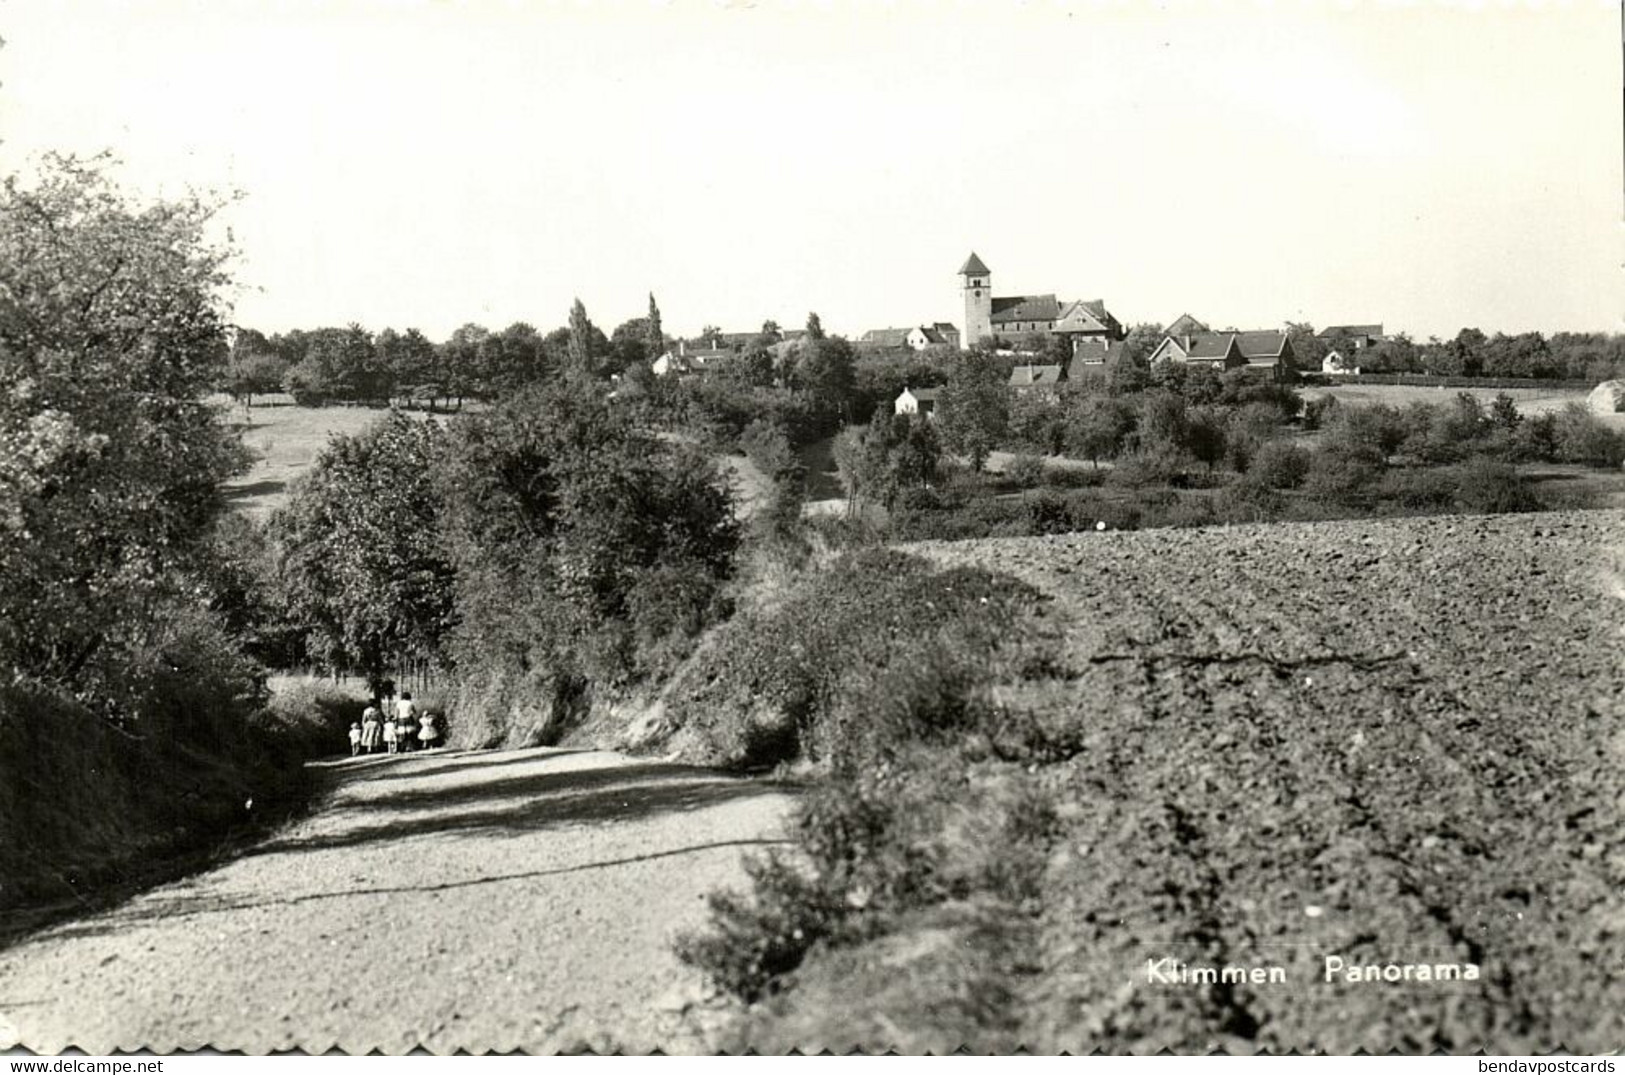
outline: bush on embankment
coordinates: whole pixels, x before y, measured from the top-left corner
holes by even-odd
[[[266,707],[262,675],[205,621],[182,616],[118,661],[123,697],[80,700],[59,687],[21,677],[0,687],[0,913],[30,905],[90,897],[95,891],[159,875],[182,861],[218,848],[255,827],[299,807],[306,789],[301,763],[332,743],[315,710],[283,714]]]
[[[792,849],[751,863],[752,892],[712,897],[710,930],[680,939],[678,953],[728,990],[750,1001],[769,993],[815,949],[833,952],[924,925],[975,949],[988,969],[1022,952],[1055,822],[1051,805],[1026,768],[1036,761],[1065,757],[1076,750],[1078,730],[1013,702],[1006,688],[1054,669],[1057,653],[1039,593],[1009,577],[976,569],[935,570],[923,560],[891,550],[850,554],[810,577],[777,608],[744,616],[723,628],[712,647],[690,664],[667,700],[674,716],[725,760],[740,765],[805,756],[816,763],[821,779],[799,806],[790,826]],[[991,999],[953,1016],[992,1026],[1010,1014]],[[955,977],[965,966],[937,970]]]

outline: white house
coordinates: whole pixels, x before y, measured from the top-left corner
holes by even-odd
[[[929,418],[933,418],[940,389],[933,388],[910,389],[906,385],[894,404],[894,413],[899,415],[906,414],[913,415],[922,414]]]

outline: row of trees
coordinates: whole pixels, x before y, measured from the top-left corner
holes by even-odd
[[[529,388],[487,410],[461,415],[445,427],[392,412],[358,436],[336,439],[270,526],[273,598],[266,603],[323,666],[354,669],[380,682],[390,669],[426,660],[451,669],[478,703],[458,716],[493,720],[488,741],[508,736],[502,717],[512,706],[568,709],[594,689],[611,688],[656,672],[718,613],[720,586],[730,573],[739,535],[728,494],[709,457],[640,431],[628,413],[587,382],[570,380]]]
[[[235,332],[222,382],[223,389],[246,404],[257,394],[289,392],[301,403],[316,404],[334,401],[380,402],[403,397],[434,404],[473,398],[493,398],[576,371],[599,381],[637,370],[641,375],[667,345],[657,304],[651,294],[648,315],[623,322],[608,337],[592,322],[579,299],[572,306],[567,324],[545,334],[522,321],[496,332],[474,323],[461,326],[444,341],[433,343],[420,330],[387,328],[375,334],[358,325],[267,335],[246,327]]]
[[[1356,351],[1351,340],[1319,337],[1311,324],[1295,323],[1287,326],[1299,370],[1318,371],[1325,355],[1335,349],[1368,374],[1420,374],[1445,377],[1463,377],[1552,379],[1597,382],[1625,375],[1625,335],[1561,332],[1547,336],[1538,332],[1487,335],[1476,328],[1463,328],[1452,340],[1429,339],[1418,343],[1403,333]]]

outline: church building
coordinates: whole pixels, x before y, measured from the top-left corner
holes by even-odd
[[[1122,339],[1126,333],[1101,300],[1061,302],[1054,294],[1008,296],[993,296],[990,271],[973,251],[960,270],[965,311],[965,331],[961,339],[966,348],[992,336],[1011,343],[1023,336],[1060,334],[1069,338],[1075,351],[1083,341],[1109,342]]]

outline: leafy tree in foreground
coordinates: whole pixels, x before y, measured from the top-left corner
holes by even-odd
[[[18,671],[74,685],[89,659],[110,641],[148,624],[176,588],[222,506],[219,483],[246,464],[242,451],[204,397],[221,382],[226,355],[222,301],[228,251],[211,244],[204,233],[218,205],[196,198],[142,205],[132,202],[107,178],[105,161],[50,156],[32,185],[10,176],[0,187],[0,448],[0,660]]]
[[[376,688],[388,670],[406,661],[437,657],[440,638],[452,621],[452,571],[438,549],[438,498],[432,475],[444,452],[444,435],[433,422],[413,420],[396,411],[354,437],[335,437],[286,507],[272,518],[272,532],[279,547],[283,600],[293,621],[305,630],[311,656],[330,667],[359,669]]]
[[[619,407],[587,386],[563,384],[537,387],[456,424],[442,479],[448,547],[457,569],[457,603],[461,622],[452,648],[463,676],[541,682],[556,695],[578,694],[593,683],[616,683],[639,674],[671,636],[692,637],[702,627],[732,562],[740,534],[729,496],[711,461],[701,453],[641,434]]]

